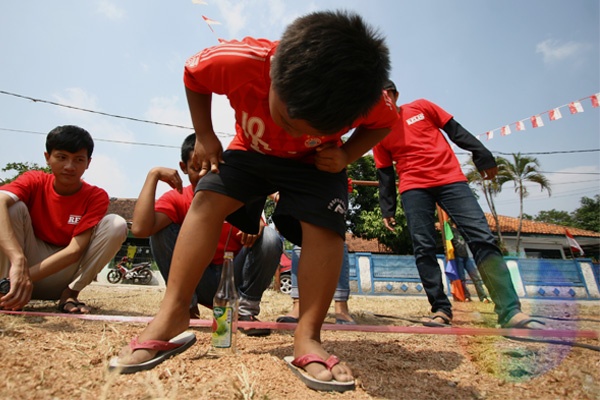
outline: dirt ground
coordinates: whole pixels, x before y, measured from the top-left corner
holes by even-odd
[[[129,375],[118,375],[107,370],[108,360],[143,328],[144,324],[106,321],[92,321],[54,316],[20,316],[0,314],[0,399],[282,399],[291,400],[326,399],[600,399],[600,351],[584,347],[515,341],[498,336],[469,336],[323,331],[322,336],[325,348],[350,365],[357,377],[357,390],[343,393],[326,393],[309,390],[292,373],[281,358],[292,354],[292,331],[281,330],[261,339],[238,334],[238,355],[218,359],[206,355],[210,345],[210,329],[194,327],[198,341],[192,348],[151,370]],[[109,315],[152,316],[158,308],[165,289],[154,287],[94,284],[81,293],[81,298],[94,308],[94,314]],[[424,297],[398,297],[352,296],[348,305],[358,324],[420,326],[405,320],[379,317],[374,314],[410,318],[428,314],[428,304]],[[568,302],[547,301],[523,301],[525,312],[546,317],[549,324],[558,329],[600,330],[600,301]],[[492,305],[475,302],[454,304],[456,327],[494,328],[496,320]],[[260,320],[270,321],[287,312],[291,304],[289,296],[269,290],[263,298]],[[57,312],[54,302],[31,303],[24,311]],[[575,343],[599,347],[597,339],[577,339]],[[201,319],[210,319],[210,310],[202,310]],[[333,322],[334,315],[331,307],[327,322]]]

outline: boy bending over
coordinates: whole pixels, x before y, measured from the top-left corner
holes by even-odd
[[[294,365],[302,369],[328,389],[327,381],[354,382],[351,369],[326,352],[321,343],[320,330],[335,290],[342,263],[347,203],[347,164],[355,161],[388,134],[398,115],[383,89],[390,70],[389,52],[382,37],[355,14],[340,12],[316,12],[299,18],[290,25],[279,42],[253,38],[224,42],[194,55],[187,61],[184,79],[189,106],[196,135],[195,154],[203,175],[179,235],[173,256],[167,289],[158,314],[140,335],[138,341],[169,340],[189,326],[188,306],[196,284],[212,258],[224,219],[248,234],[258,232],[261,213],[266,197],[277,191],[280,196],[273,218],[280,233],[303,249],[299,262],[298,283],[301,302],[298,322],[294,336]],[[211,114],[211,93],[225,94],[236,113],[236,135],[225,153],[212,127]],[[140,363],[156,356],[156,350],[127,346],[121,351],[120,364]],[[352,136],[343,145],[340,137],[352,129]]]

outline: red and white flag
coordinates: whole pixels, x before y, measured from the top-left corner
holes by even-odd
[[[573,114],[584,112],[584,110],[580,102],[581,101],[574,101],[569,104],[569,108],[572,115]]]
[[[487,139],[487,140],[491,140],[493,137],[493,131],[489,131],[486,133]]]
[[[521,131],[525,130],[525,126],[523,122],[524,121],[519,121],[516,123],[516,127],[517,131]]]
[[[220,25],[221,23],[215,20],[213,20],[203,15],[202,17],[208,25]]]
[[[511,130],[509,125],[506,125],[501,128],[501,134],[502,136],[506,136],[511,134]]]
[[[569,245],[572,252],[578,252],[582,255],[584,255],[584,251],[569,231],[569,230],[565,228],[565,232],[567,239],[567,241]]]
[[[549,112],[549,117],[551,121],[557,120],[562,118],[561,112],[560,112],[559,108],[555,108]]]
[[[598,93],[596,94],[591,96],[591,98],[592,106],[595,108],[600,106],[600,93]]]
[[[541,127],[544,126],[543,120],[542,119],[540,115],[535,115],[537,116],[533,116],[530,118],[533,128]]]

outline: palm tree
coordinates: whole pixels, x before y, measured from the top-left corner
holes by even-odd
[[[467,168],[466,176],[470,185],[473,185],[483,193],[488,206],[496,224],[498,238],[501,248],[504,248],[498,214],[496,210],[493,198],[501,191],[501,187],[495,177],[493,180],[484,180],[475,165],[471,157],[471,159],[462,166]]]
[[[523,204],[524,198],[530,194],[525,183],[532,183],[539,184],[542,191],[547,190],[549,197],[551,193],[550,181],[539,171],[540,164],[536,157],[523,156],[519,153],[512,153],[514,164],[502,157],[497,158],[499,169],[497,180],[500,187],[505,183],[510,182],[514,182],[515,191],[519,196],[520,205],[519,222],[517,233],[516,251],[519,255],[520,247],[520,241],[523,217]]]

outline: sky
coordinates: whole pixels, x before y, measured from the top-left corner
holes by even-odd
[[[43,153],[46,134],[56,126],[70,124],[82,126],[92,134],[96,145],[85,181],[105,189],[111,197],[137,198],[149,170],[156,165],[177,168],[181,141],[193,131],[183,85],[183,67],[187,58],[223,39],[240,39],[246,36],[279,39],[286,26],[299,16],[318,10],[346,10],[358,13],[385,37],[392,59],[391,77],[400,91],[399,105],[424,97],[441,106],[495,154],[511,159],[513,152],[535,157],[552,186],[551,196],[534,184],[528,185],[529,196],[525,199],[524,212],[532,216],[544,210],[574,211],[582,198],[600,194],[600,108],[593,108],[590,97],[600,92],[600,3],[596,0],[510,0],[496,1],[466,0],[324,0],[314,1],[250,0],[245,1],[215,0],[126,1],[108,0],[3,0],[0,7],[0,169],[13,162],[45,164]],[[225,148],[234,133],[233,113],[225,97],[213,97],[213,125]],[[519,200],[510,182],[495,200],[498,214],[515,217],[519,215]],[[567,104],[580,100],[583,112],[571,114]],[[533,128],[529,117],[540,114],[544,126]],[[470,155],[456,147],[457,158],[464,164]],[[549,112],[557,107],[563,118],[550,121]],[[170,189],[165,183],[160,183],[157,196]],[[501,127],[508,125],[512,133],[502,137]],[[0,179],[14,176],[14,171],[0,172]],[[523,121],[525,131],[516,131],[517,121]],[[208,25],[201,16],[220,23]],[[482,195],[482,209],[489,212]]]

